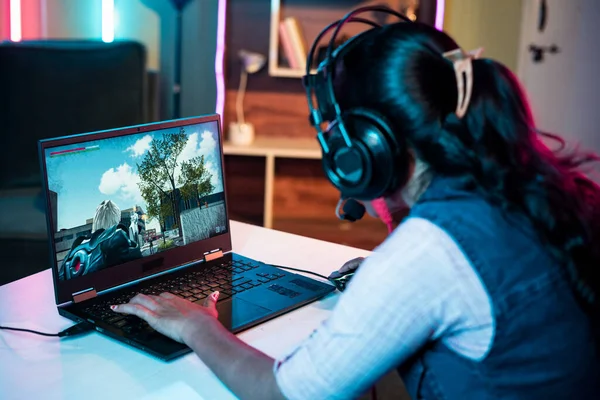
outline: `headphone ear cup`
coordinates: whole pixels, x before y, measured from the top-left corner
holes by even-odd
[[[353,198],[359,200],[371,200],[383,196],[392,192],[404,183],[408,170],[408,159],[404,141],[399,141],[391,130],[389,124],[379,114],[363,109],[353,109],[342,114],[328,130],[328,144],[331,151],[329,157],[323,159],[325,171],[332,184],[337,187],[345,198]],[[341,133],[345,130],[352,143],[351,150],[347,145]]]
[[[364,191],[366,185],[371,179],[371,165],[370,154],[363,144],[355,139],[354,131],[352,125],[346,125],[342,119],[338,119],[329,125],[325,135],[329,152],[323,155],[322,161],[325,174],[330,181],[341,193],[342,197],[347,198],[354,197]],[[352,145],[349,147],[344,137],[347,133]]]

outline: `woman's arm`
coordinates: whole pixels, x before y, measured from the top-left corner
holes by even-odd
[[[219,293],[215,292],[205,299],[203,306],[188,301],[169,293],[163,293],[159,296],[137,294],[129,303],[110,306],[116,312],[135,315],[147,321],[153,328],[176,341],[186,343],[213,372],[237,397],[245,399],[276,400],[285,398],[279,390],[273,372],[274,360],[263,353],[246,344],[231,333],[217,320],[216,304]]]
[[[273,371],[274,360],[268,356],[243,342],[223,327],[216,318],[207,317],[192,329],[184,334],[184,341],[228,388],[238,397],[242,399],[277,400],[285,400],[277,385]]]
[[[417,352],[430,340],[444,340],[447,334],[466,357],[479,357],[492,340],[491,311],[486,294],[476,274],[454,240],[434,224],[424,219],[410,218],[397,228],[379,248],[362,263],[328,319],[290,355],[281,359],[275,373],[278,387],[287,398],[296,400],[325,399],[347,399],[359,397],[388,372],[400,365]]]

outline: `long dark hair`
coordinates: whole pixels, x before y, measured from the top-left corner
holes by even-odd
[[[392,125],[396,134],[403,136],[419,157],[431,167],[434,173],[464,177],[471,180],[476,188],[504,209],[517,210],[525,214],[552,252],[564,265],[576,294],[589,311],[598,309],[600,257],[600,188],[578,169],[585,163],[597,159],[594,155],[575,152],[564,154],[564,142],[557,135],[541,134],[536,129],[526,97],[517,79],[508,68],[490,59],[473,60],[474,87],[469,109],[462,119],[456,118],[457,88],[453,65],[441,54],[459,47],[448,35],[424,24],[398,23],[371,32],[338,63],[334,80],[336,95],[342,109],[361,106],[378,110]],[[560,144],[553,151],[543,142],[546,137]]]

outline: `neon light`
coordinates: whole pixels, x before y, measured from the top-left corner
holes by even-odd
[[[102,40],[106,43],[110,43],[114,41],[114,0],[102,0]]]
[[[435,27],[436,29],[441,30],[443,29],[444,20],[445,8],[445,0],[437,0],[436,6]]]
[[[22,37],[22,32],[21,9],[21,0],[10,0],[10,37],[11,41],[16,42],[21,41]]]
[[[217,88],[216,111],[221,117],[221,124],[223,124],[223,118],[225,98],[225,89],[223,67],[224,62],[225,42],[226,7],[227,0],[219,0],[218,9],[218,16],[217,39],[216,49],[215,66],[216,84]]]

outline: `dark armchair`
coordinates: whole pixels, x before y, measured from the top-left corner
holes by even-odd
[[[137,42],[125,41],[108,44],[98,41],[77,41],[66,40],[13,43],[0,43],[0,253],[3,260],[0,266],[0,285],[50,267],[43,203],[40,190],[41,182],[37,145],[39,139],[69,135],[143,123],[156,119],[155,106],[157,97],[152,88],[156,87],[157,75],[146,71],[145,48]]]
[[[148,120],[146,59],[145,48],[137,42],[126,41],[107,44],[100,41],[51,40],[16,43],[0,43],[0,189],[41,186],[37,147],[38,139],[88,132],[142,123]]]

